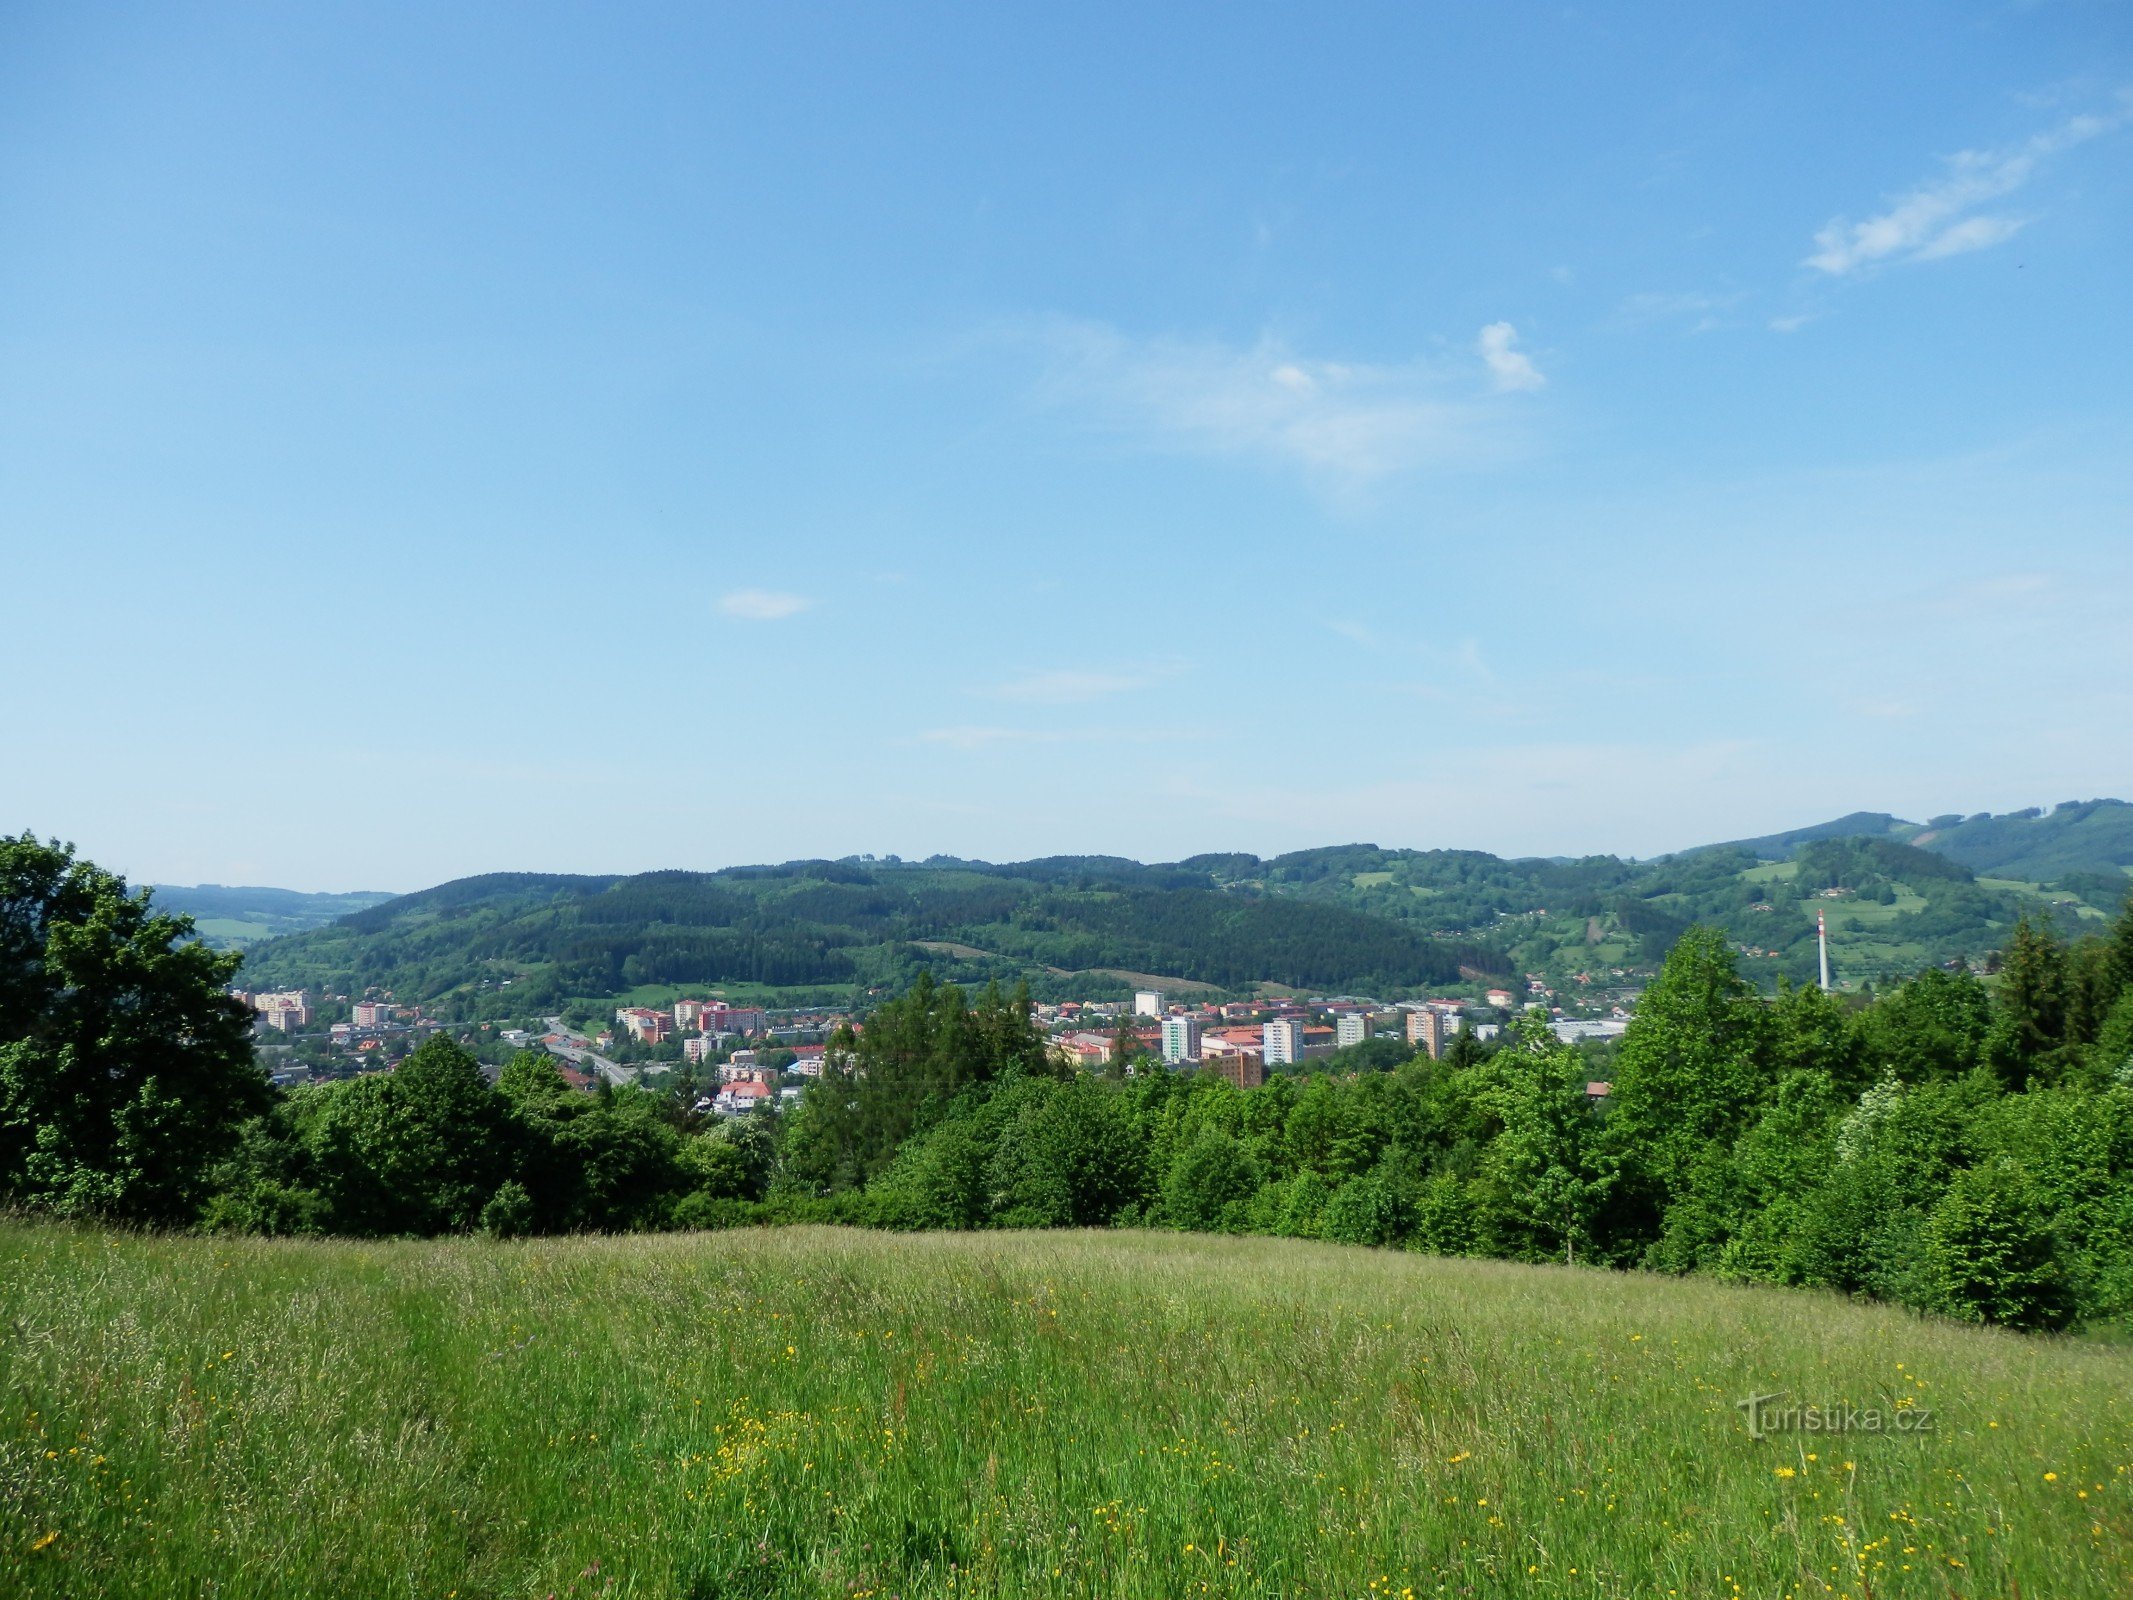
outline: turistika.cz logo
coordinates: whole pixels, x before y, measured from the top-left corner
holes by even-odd
[[[1735,1404],[1745,1414],[1748,1436],[1757,1440],[1778,1433],[1838,1434],[1921,1434],[1935,1432],[1934,1414],[1927,1408],[1904,1405],[1889,1409],[1872,1406],[1858,1406],[1842,1401],[1827,1404],[1787,1403],[1785,1393],[1752,1394]]]

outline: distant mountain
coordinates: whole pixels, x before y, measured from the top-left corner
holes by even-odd
[[[2048,811],[2034,808],[1998,816],[1982,813],[1960,821],[1938,819],[1912,841],[1958,861],[1982,876],[2051,883],[2079,873],[2125,872],[2133,868],[2133,804],[2111,798],[2081,802],[2067,801]]]
[[[1768,861],[1791,859],[1804,844],[1826,839],[1874,837],[1907,843],[1952,858],[1978,875],[2049,885],[2085,875],[2124,874],[2133,868],[2133,804],[2113,799],[2065,802],[2049,810],[2032,808],[2005,814],[1946,815],[1918,824],[1885,813],[1857,812],[1825,823],[1710,848],[1742,850]]]
[[[266,939],[303,932],[395,898],[384,892],[308,893],[269,887],[234,887],[210,884],[192,886],[152,885],[154,904],[161,910],[192,915],[201,941],[215,947],[242,949]]]
[[[1803,844],[1826,839],[1865,837],[1882,837],[1907,840],[1922,831],[1922,825],[1904,821],[1888,813],[1856,812],[1835,820],[1758,838],[1734,841],[1709,848],[1739,850],[1769,861],[1790,859]]]

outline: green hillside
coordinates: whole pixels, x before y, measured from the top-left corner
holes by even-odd
[[[1856,838],[1886,838],[1906,842],[1922,831],[1922,825],[1908,822],[1887,813],[1857,812],[1830,821],[1757,838],[1729,842],[1716,848],[1744,851],[1763,860],[1789,859],[1803,845],[1822,840]]]
[[[530,1242],[308,1243],[123,1235],[0,1224],[11,1337],[0,1346],[0,1591],[30,1600],[163,1600],[175,1594],[370,1600],[377,1596],[918,1597],[1431,1596],[2122,1596],[2133,1552],[2133,1350],[1975,1330],[1815,1294],[1288,1242],[1150,1233],[881,1235],[826,1229]],[[1748,1434],[1742,1396],[1769,1394],[1881,1418],[1879,1431]]]
[[[1082,974],[1070,987],[1124,990],[1116,971],[1170,976],[1232,990],[1267,982],[1311,988],[1368,985],[1394,990],[1459,982],[1460,969],[1503,971],[1502,952],[1483,940],[1452,940],[1353,908],[1224,890],[1209,871],[1096,858],[1065,858],[1000,867],[981,863],[801,862],[707,873],[655,872],[620,879],[509,874],[464,880],[381,904],[323,928],[250,951],[244,973],[253,984],[301,984],[350,993],[375,984],[405,999],[455,1000],[478,1014],[520,1012],[570,996],[614,995],[652,984],[848,994],[854,990],[902,986],[924,966],[967,980],[1029,978],[1040,994]]]
[[[2133,804],[2109,798],[1999,814],[1945,815],[1924,823],[1909,822],[1886,813],[1859,812],[1825,823],[1717,847],[1745,851],[1764,860],[1790,859],[1805,844],[1828,839],[1878,838],[1907,843],[1956,861],[1978,875],[2047,884],[2082,876],[2104,875],[2120,878],[2133,871]]]
[[[2083,802],[2065,802],[2049,810],[2034,809],[1997,816],[1981,814],[1959,821],[1938,819],[1916,838],[1917,844],[1958,861],[1980,875],[2052,883],[2077,874],[2110,873],[2122,875],[2133,870],[2133,803],[2101,799]]]
[[[2115,910],[2125,891],[2112,896],[2096,885],[2051,889],[2015,882],[1979,883],[1962,864],[1878,832],[1859,836],[1803,829],[1782,860],[1765,859],[1747,845],[1714,846],[1646,863],[1603,857],[1575,861],[1513,860],[1469,852],[1385,850],[1365,845],[1302,852],[1268,861],[1224,857],[1223,880],[1239,890],[1347,906],[1447,936],[1492,939],[1506,946],[1515,971],[1545,976],[1560,995],[1598,997],[1640,980],[1688,925],[1702,923],[1720,928],[1743,954],[1742,969],[1767,990],[1779,981],[1810,982],[1817,972],[1816,917],[1829,919],[1837,976],[1848,985],[1879,981],[1959,958],[1977,962],[2004,945],[2021,913],[2050,914],[2069,928]]]
[[[353,993],[371,985],[472,1016],[520,1015],[567,1000],[696,987],[761,997],[841,1001],[868,991],[901,989],[924,967],[965,982],[1028,980],[1039,997],[1110,997],[1152,977],[1245,993],[1260,985],[1389,994],[1476,987],[1537,973],[1563,997],[1601,1003],[1637,986],[1690,924],[1721,927],[1762,987],[1815,976],[1817,917],[1828,920],[1837,977],[1850,987],[2000,950],[2021,914],[2050,914],[2069,929],[2115,912],[2133,879],[2108,860],[2122,829],[2133,861],[2133,805],[2100,802],[2043,813],[1918,825],[1876,813],[1641,863],[1612,857],[1507,860],[1483,853],[1336,846],[1275,856],[1210,855],[1154,866],[1114,857],[1064,857],[1004,865],[939,857],[920,864],[870,858],[630,876],[487,874],[386,901],[248,951],[246,981]]]
[[[395,898],[383,892],[309,893],[269,887],[233,887],[209,884],[192,886],[152,885],[158,908],[191,916],[202,940],[215,948],[242,949],[265,939],[306,931]]]

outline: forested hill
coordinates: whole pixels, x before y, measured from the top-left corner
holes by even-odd
[[[1041,997],[1121,992],[1147,976],[1245,992],[1260,984],[1390,995],[1533,973],[1587,996],[1640,981],[1693,922],[1724,929],[1749,975],[1766,988],[1816,972],[1815,921],[1828,918],[1840,981],[1876,982],[1958,958],[1982,960],[2004,945],[2019,914],[2049,914],[2069,933],[2116,910],[2133,880],[2133,805],[2100,800],[2034,812],[1910,823],[1880,812],[1640,863],[1612,857],[1507,860],[1479,852],[1335,846],[1271,858],[1219,853],[1155,867],[1114,857],[1063,857],[1003,865],[938,857],[923,863],[867,858],[622,877],[503,874],[464,879],[376,905],[323,928],[260,944],[247,955],[246,982],[353,992],[374,984],[410,1001],[455,996],[486,1013],[523,1015],[540,1005],[661,985],[819,993],[901,987],[923,966],[962,981],[1027,978]]]
[[[1730,846],[1765,859],[1788,859],[1806,844],[1830,838],[1879,838],[1912,845],[1950,858],[1979,875],[2049,884],[2073,878],[2121,876],[2133,867],[2133,804],[2113,799],[2064,802],[2053,808],[2030,808],[2009,813],[1947,814],[1922,823],[1907,821],[1887,813],[1858,812],[1832,821],[1763,838],[1737,841]]]
[[[1266,983],[1318,990],[1354,987],[1393,991],[1458,984],[1462,973],[1508,974],[1504,949],[1486,940],[1456,939],[1344,905],[1233,891],[1204,866],[1149,867],[1110,858],[1066,858],[1002,866],[959,862],[807,861],[706,873],[666,871],[619,878],[503,874],[457,881],[378,905],[325,928],[264,944],[248,954],[243,977],[254,986],[302,985],[352,994],[375,984],[408,1001],[456,997],[483,1011],[517,1015],[567,997],[614,995],[647,985],[834,990],[901,987],[924,966],[965,980],[1028,979],[1039,993],[1099,984],[1123,989],[1147,974],[1235,991]]]

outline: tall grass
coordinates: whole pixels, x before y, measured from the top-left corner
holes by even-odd
[[[1778,1291],[1255,1240],[1124,1232],[900,1236],[815,1229],[605,1240],[356,1244],[134,1237],[0,1224],[0,1595],[394,1596],[1389,1595],[2124,1597],[2133,1583],[2133,1351],[1921,1322],[1897,1310]],[[1933,1413],[1931,1432],[1747,1437],[1737,1397],[1781,1389],[1800,1399]]]

